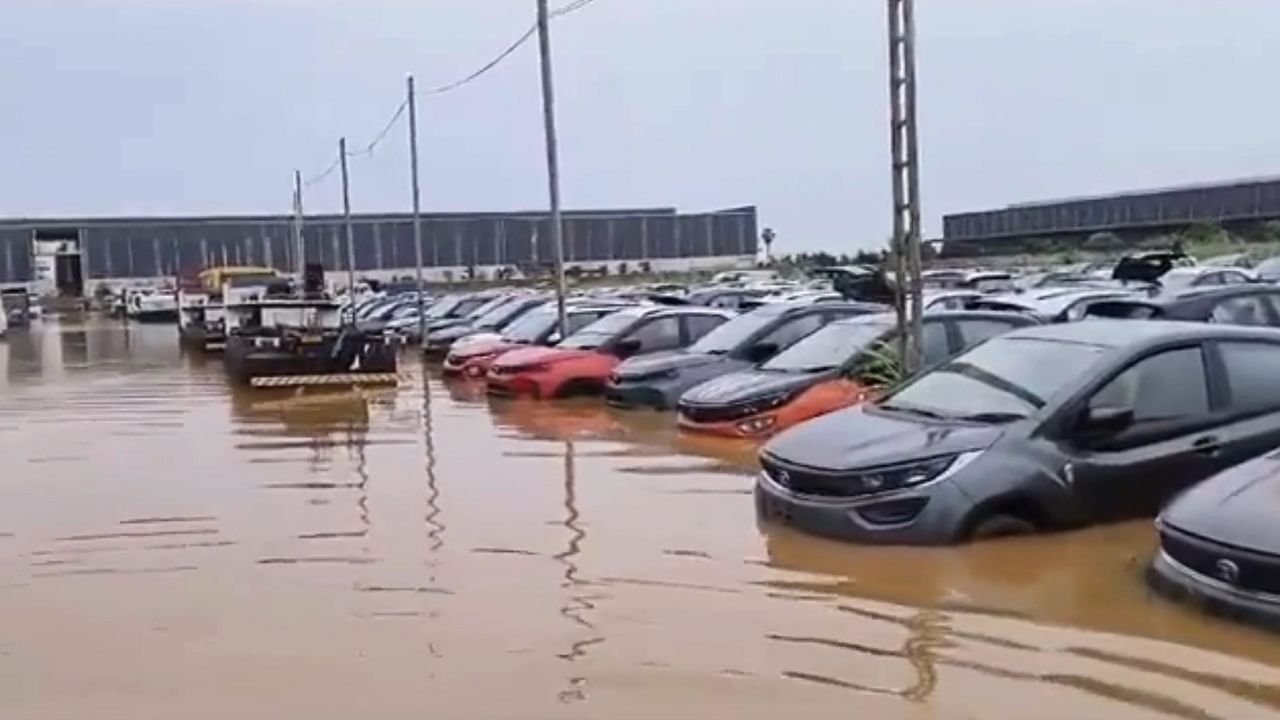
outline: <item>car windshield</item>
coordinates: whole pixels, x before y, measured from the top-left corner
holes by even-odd
[[[480,327],[491,328],[501,327],[526,310],[529,306],[528,298],[513,298],[503,305],[492,310],[476,320],[476,325]]]
[[[392,312],[391,319],[400,319],[417,315],[417,308],[416,304],[410,303],[398,307]]]
[[[1080,343],[1031,338],[996,337],[922,376],[899,391],[888,396],[880,403],[880,407],[943,417],[966,418],[986,417],[1011,419],[1028,416],[1045,405],[1049,398],[1067,383],[1090,370],[1091,366],[1109,350],[1105,347]]]
[[[505,297],[495,298],[476,298],[467,300],[460,303],[456,316],[474,320],[483,317],[487,314],[502,307],[509,302],[509,298]]]
[[[623,311],[605,317],[584,327],[561,342],[558,346],[573,349],[594,349],[601,346],[620,333],[631,327],[642,315],[634,311]]]
[[[529,344],[535,343],[556,327],[558,323],[557,313],[551,309],[539,309],[531,312],[514,321],[502,334],[507,340],[518,343]]]
[[[885,334],[891,327],[890,323],[870,322],[839,322],[826,326],[801,340],[761,366],[762,370],[784,372],[818,372],[838,367],[844,364]]]
[[[765,306],[759,309],[732,319],[720,325],[691,346],[688,351],[697,354],[722,355],[731,352],[753,335],[775,321],[786,312],[787,307]]]
[[[440,299],[427,310],[425,314],[427,318],[435,319],[442,318],[449,314],[459,305],[462,300],[462,296],[449,296]]]

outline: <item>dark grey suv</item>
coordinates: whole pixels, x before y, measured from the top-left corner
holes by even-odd
[[[1022,329],[992,339],[914,379],[877,402],[824,416],[781,434],[762,449],[756,501],[763,518],[818,533],[867,543],[940,544],[985,537],[1073,527],[1156,514],[1170,497],[1217,472],[1280,444],[1280,383],[1274,382],[1280,362],[1280,331],[1180,322],[1098,320]]]
[[[712,378],[756,365],[769,359],[833,320],[884,311],[884,306],[875,304],[834,302],[830,303],[784,303],[768,304],[725,323],[685,350],[631,359],[623,362],[613,371],[606,388],[606,401],[615,406],[666,409],[674,408],[681,395],[687,390]]]

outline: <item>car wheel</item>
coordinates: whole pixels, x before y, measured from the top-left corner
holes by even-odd
[[[980,519],[968,533],[967,539],[972,541],[1014,536],[1035,534],[1038,529],[1034,523],[1024,518],[1013,515],[1003,514],[996,514]]]

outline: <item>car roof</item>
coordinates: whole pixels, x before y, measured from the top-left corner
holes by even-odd
[[[1148,304],[1159,305],[1169,305],[1193,300],[1208,299],[1262,293],[1276,290],[1275,286],[1257,283],[1247,284],[1217,285],[1172,289],[1143,300]]]
[[[1021,313],[987,310],[946,310],[926,314],[924,318],[931,322],[942,320],[986,319],[997,320],[1012,319],[1015,323],[1036,324],[1036,320]],[[851,317],[834,321],[828,325],[891,325],[896,323],[896,315],[892,312],[880,312]]]
[[[1002,337],[1017,339],[1036,339],[1087,344],[1117,348],[1144,345],[1162,341],[1258,338],[1280,340],[1280,330],[1257,327],[1164,320],[1140,320],[1097,318],[1078,322],[1036,326],[1014,330]]]
[[[732,310],[698,305],[679,305],[675,306],[663,305],[645,305],[638,308],[637,317],[644,317],[650,315],[679,316],[684,315],[709,314],[729,318],[736,317],[739,313]]]

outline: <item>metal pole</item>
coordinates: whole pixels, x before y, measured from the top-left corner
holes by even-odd
[[[421,345],[425,347],[426,339],[425,326],[426,322],[425,313],[422,240],[418,145],[417,140],[417,122],[414,77],[410,75],[407,79],[410,157],[412,194],[412,216],[416,271],[416,282],[418,321],[418,331]]]
[[[894,298],[899,362],[906,368],[910,367],[909,358],[910,354],[905,303],[906,279],[905,265],[904,188],[902,180],[903,164],[903,140],[901,130],[904,120],[900,101],[901,71],[901,56],[899,51],[900,27],[899,0],[887,0],[888,12],[890,90],[891,110],[892,201],[893,205],[891,250],[894,270]]]
[[[537,14],[544,123],[551,219],[551,237],[554,253],[558,312],[561,337],[566,336],[568,331],[565,300],[566,292],[564,265],[563,232],[560,196],[557,139],[554,110],[554,97],[551,59],[547,0],[537,0]]]
[[[910,276],[912,336],[914,347],[913,358],[914,370],[921,369],[924,361],[923,355],[922,248],[921,210],[919,192],[919,150],[917,129],[914,0],[903,0],[903,58],[906,84],[905,89],[906,150],[910,163],[908,167],[907,187],[909,231],[906,237],[908,272]]]
[[[341,172],[343,209],[346,240],[346,249],[348,269],[348,295],[350,303],[350,318],[354,324],[355,298],[355,259],[349,191],[349,179],[346,146],[346,140],[344,136],[339,141],[339,149]]]
[[[306,260],[303,239],[303,224],[304,220],[303,201],[303,191],[302,180],[300,171],[294,170],[294,219],[292,231],[292,238],[295,270],[300,283],[304,275]]]

